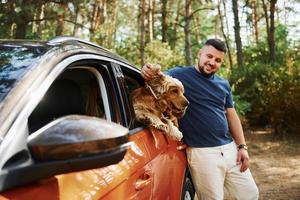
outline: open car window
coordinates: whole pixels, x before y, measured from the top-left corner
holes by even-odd
[[[111,119],[107,92],[102,75],[93,67],[72,67],[74,68],[69,68],[60,75],[51,85],[42,99],[31,114],[28,120],[29,133],[34,132],[50,122],[60,117],[73,114],[93,116],[111,121]]]
[[[126,97],[123,98],[127,98],[128,104],[130,106],[129,110],[130,108],[131,117],[134,118],[130,121],[132,122],[130,128],[133,129],[134,129],[141,126],[142,124],[138,122],[135,118],[135,116],[132,101],[131,97],[131,93],[136,89],[144,86],[144,80],[138,72],[127,67],[123,66],[121,66],[122,71],[124,75],[124,89],[126,93]]]

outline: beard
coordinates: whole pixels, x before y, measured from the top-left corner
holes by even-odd
[[[198,68],[200,72],[204,77],[209,78],[215,74],[215,72],[207,73],[206,71],[205,73],[204,66],[202,66],[198,65]]]

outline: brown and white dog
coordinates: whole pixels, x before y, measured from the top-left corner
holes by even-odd
[[[153,65],[153,68],[152,68],[154,76],[150,81],[145,80],[146,84],[145,86],[134,90],[131,95],[136,116],[137,120],[146,125],[152,126],[160,130],[165,132],[168,136],[175,140],[180,141],[183,137],[181,132],[178,129],[178,123],[177,119],[181,118],[185,113],[185,111],[189,103],[185,96],[183,95],[184,91],[184,88],[181,82],[177,79],[171,77],[160,72],[161,67],[158,65]]]

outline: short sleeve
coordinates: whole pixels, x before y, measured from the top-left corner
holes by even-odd
[[[170,68],[172,69],[168,69],[168,70],[164,72],[164,74],[172,77],[176,76],[176,72],[177,68]]]
[[[225,105],[226,108],[233,108],[234,106],[233,97],[231,89],[228,83],[228,92],[226,96],[226,100]]]

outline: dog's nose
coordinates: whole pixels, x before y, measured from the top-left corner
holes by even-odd
[[[189,105],[189,101],[187,100],[186,99],[185,104],[184,106],[188,106]]]

